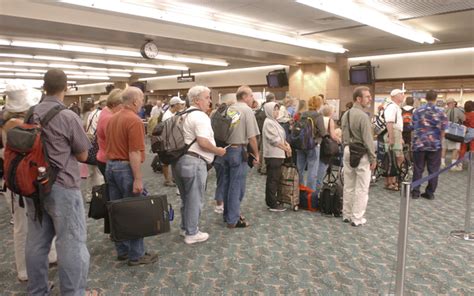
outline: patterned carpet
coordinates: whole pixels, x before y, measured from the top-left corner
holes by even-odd
[[[208,182],[207,195],[199,228],[210,233],[210,239],[204,243],[188,246],[179,235],[178,226],[181,219],[177,209],[171,233],[145,239],[146,249],[160,253],[159,262],[149,266],[131,267],[115,260],[115,250],[107,235],[102,233],[103,221],[88,219],[88,245],[91,256],[88,287],[99,291],[101,295],[343,295],[389,295],[395,292],[395,271],[400,197],[398,192],[383,190],[381,181],[371,188],[367,216],[368,222],[365,226],[356,228],[342,222],[340,218],[333,218],[306,211],[271,213],[267,210],[264,201],[264,190],[265,178],[252,170],[248,176],[246,197],[243,202],[242,213],[252,225],[248,228],[230,230],[224,227],[222,217],[214,212],[213,194],[215,187],[215,175],[212,169]],[[463,172],[449,172],[441,176],[435,200],[417,199],[411,203],[406,279],[406,295],[474,295],[474,245],[450,238],[449,231],[463,228],[467,170]],[[9,224],[10,216],[3,198],[0,202],[0,295],[25,295],[26,285],[17,282],[13,252],[12,228]],[[169,201],[178,209],[180,202],[174,188],[162,187],[163,177],[150,171],[149,158],[144,166],[146,187],[150,193],[167,193]],[[51,268],[49,278],[58,285],[57,268]]]

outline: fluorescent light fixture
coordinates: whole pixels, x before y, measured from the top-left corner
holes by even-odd
[[[105,49],[96,47],[84,46],[76,45],[72,45],[64,44],[66,45],[62,45],[61,49],[65,51],[82,52],[88,53],[105,54]]]
[[[404,58],[407,57],[432,56],[449,54],[466,53],[474,53],[474,46],[469,48],[465,48],[451,49],[441,50],[427,51],[417,52],[403,53],[391,54],[371,56],[355,57],[348,58],[348,62],[355,61],[380,60],[381,59]]]
[[[33,58],[33,55],[21,54],[16,54],[4,53],[0,53],[0,57],[16,58],[20,58],[31,59]]]
[[[109,80],[110,78],[106,76],[96,76],[78,75],[69,75],[68,78],[78,79],[91,80]]]
[[[48,64],[44,63],[37,63],[21,62],[13,62],[12,65],[16,66],[33,67],[48,67]]]
[[[14,68],[0,67],[0,71],[11,71],[26,72],[30,72],[30,70],[25,68]]]
[[[219,66],[226,66],[230,65],[224,60],[212,59],[199,58],[182,56],[175,56],[168,54],[158,54],[155,59],[164,60],[174,61],[188,63],[192,63],[203,64]]]
[[[267,40],[279,43],[337,53],[343,53],[347,50],[341,46],[336,44],[327,44],[321,43],[313,39],[302,37],[295,37],[278,33],[273,33],[269,31],[263,31],[255,29],[250,24],[247,28],[244,23],[233,22],[231,23],[219,22],[210,17],[209,13],[203,11],[199,14],[197,14],[199,6],[195,7],[191,13],[185,14],[179,11],[167,10],[161,10],[130,3],[126,3],[122,1],[100,0],[91,1],[77,0],[59,0],[61,2],[79,6],[136,16],[154,19],[160,21],[170,22],[190,26],[248,37],[263,40]],[[218,15],[217,11],[214,15]],[[258,23],[256,20],[254,25]]]
[[[48,64],[48,67],[51,68],[68,69],[79,69],[79,66],[78,65],[64,64]]]
[[[51,49],[60,50],[61,48],[62,47],[58,44],[52,43],[39,42],[29,41],[15,41],[15,40],[11,42],[10,46],[21,47],[38,48],[47,49]]]
[[[127,56],[132,57],[141,57],[141,54],[137,51],[126,50],[110,49],[106,49],[105,52],[106,54],[111,55]]]
[[[139,69],[133,69],[132,72],[134,73],[149,74],[155,74],[158,72],[153,70]]]
[[[70,58],[59,57],[55,56],[50,56],[36,55],[32,57],[33,59],[42,60],[46,60],[63,61],[72,61],[72,59]]]
[[[267,70],[274,70],[279,69],[286,68],[289,66],[281,65],[269,65],[267,66],[263,66],[244,68],[233,69],[221,70],[212,71],[200,72],[193,73],[191,74],[197,76],[208,75],[222,74],[229,73],[235,73],[252,71]],[[139,81],[158,80],[173,78],[174,78],[178,77],[175,75],[168,75],[164,76],[152,77],[146,78],[142,78],[138,79]]]
[[[16,72],[0,72],[0,76],[7,76],[24,77],[43,77],[43,74],[36,73],[32,73]]]
[[[409,40],[421,43],[434,43],[435,39],[430,34],[413,28],[389,17],[375,10],[358,4],[352,1],[342,0],[320,0],[316,1],[312,0],[296,0],[296,2],[336,15],[376,28]]]
[[[78,88],[82,88],[86,87],[97,86],[108,85],[111,83],[106,83],[102,82],[100,83],[93,83],[89,84],[77,85]]]
[[[7,46],[11,44],[11,41],[9,40],[4,39],[0,39],[0,45],[7,45]]]

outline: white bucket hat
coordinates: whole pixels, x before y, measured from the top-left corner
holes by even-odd
[[[29,108],[38,104],[40,100],[42,95],[41,91],[35,89],[28,86],[24,83],[20,81],[12,81],[6,85],[5,91],[7,98],[5,106],[5,110],[9,112],[15,113],[24,112],[28,110]]]

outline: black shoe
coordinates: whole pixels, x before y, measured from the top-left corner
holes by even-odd
[[[157,261],[158,259],[158,255],[156,254],[145,253],[144,256],[143,256],[137,260],[129,260],[128,263],[129,266],[135,266],[142,265],[151,264]]]
[[[342,221],[345,223],[350,223],[351,222],[350,219],[346,218],[345,217]]]
[[[411,193],[411,198],[414,199],[419,199],[420,197],[420,195],[415,193]]]
[[[128,260],[128,254],[123,254],[125,255],[118,255],[117,258],[118,261],[123,261]]]
[[[286,211],[286,208],[284,207],[280,204],[276,206],[272,208],[273,207],[269,208],[269,211],[274,212],[282,212]]]
[[[422,193],[421,196],[422,197],[429,200],[434,200],[435,198],[434,194],[429,194],[425,192],[426,193]]]
[[[362,224],[357,224],[353,222],[352,221],[351,226],[356,227],[362,226]]]

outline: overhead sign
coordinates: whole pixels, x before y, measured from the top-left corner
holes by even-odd
[[[188,76],[179,76],[177,77],[177,81],[178,83],[193,82],[195,81],[195,77],[194,75],[190,75]]]

